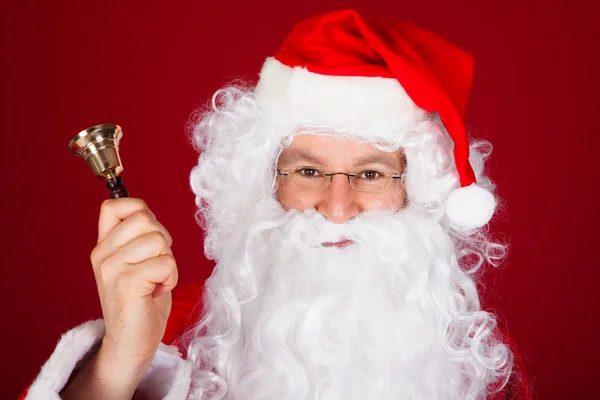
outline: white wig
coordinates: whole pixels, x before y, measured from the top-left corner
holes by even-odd
[[[406,156],[407,166],[402,178],[410,204],[441,224],[454,239],[465,269],[474,274],[486,262],[497,267],[506,254],[508,246],[492,241],[487,227],[463,231],[451,225],[444,210],[449,194],[460,186],[453,158],[453,143],[436,114],[432,113],[399,129],[380,129],[360,132],[341,125],[330,126],[316,125],[311,121],[289,119],[261,107],[251,86],[238,83],[217,91],[213,97],[210,110],[200,110],[195,113],[189,125],[194,146],[200,153],[198,165],[191,172],[190,183],[198,205],[197,220],[206,232],[205,253],[209,259],[218,259],[224,240],[233,235],[239,223],[252,214],[255,205],[274,197],[276,162],[281,151],[290,144],[294,134],[319,133],[332,133],[369,143],[380,149],[392,151],[402,148]],[[481,140],[470,143],[470,161],[479,185],[492,193],[496,187],[484,173],[484,164],[492,150],[491,142]],[[504,211],[500,205],[496,210],[496,215]],[[495,200],[502,206],[500,199]]]
[[[219,261],[224,257],[223,250],[231,240],[240,243],[238,226],[254,222],[259,208],[275,198],[276,182],[276,162],[281,151],[290,143],[296,133],[331,133],[369,143],[384,150],[404,150],[407,163],[402,179],[410,206],[423,216],[439,224],[454,242],[458,262],[469,283],[457,283],[461,297],[456,299],[470,313],[454,316],[455,322],[446,333],[445,342],[451,355],[470,353],[475,375],[483,381],[489,383],[488,391],[493,392],[505,386],[512,369],[512,354],[497,334],[495,317],[489,312],[482,311],[476,289],[476,276],[486,262],[497,267],[506,255],[507,245],[495,242],[486,227],[464,231],[457,230],[450,223],[444,211],[449,194],[460,185],[453,158],[452,142],[436,114],[424,114],[424,117],[398,129],[378,129],[367,131],[358,131],[345,126],[316,124],[312,121],[290,119],[261,106],[252,86],[237,83],[218,91],[212,99],[211,109],[198,111],[190,126],[195,147],[201,152],[198,164],[192,171],[190,180],[198,208],[197,219],[206,233],[204,250],[207,257]],[[197,385],[213,386],[213,398],[221,398],[224,394],[216,388],[225,384],[215,372],[216,366],[207,364],[206,359],[200,355],[195,340],[206,334],[206,327],[216,318],[209,294],[205,294],[205,313],[198,325],[187,335],[188,357],[198,366]],[[491,143],[478,140],[470,145],[470,160],[479,185],[493,193],[494,185],[484,174],[484,162],[491,152]],[[257,287],[249,283],[248,271],[240,271],[229,278],[228,285],[235,289],[238,303],[249,301]],[[476,389],[467,398],[474,398],[481,393]],[[230,329],[238,329],[233,315]]]

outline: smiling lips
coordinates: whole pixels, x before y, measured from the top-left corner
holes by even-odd
[[[353,240],[346,239],[344,239],[337,242],[325,242],[321,244],[325,247],[334,247],[343,248],[348,246],[355,242],[351,241]]]

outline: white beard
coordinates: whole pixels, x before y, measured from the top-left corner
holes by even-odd
[[[474,359],[470,346],[469,332],[478,326],[472,314],[480,309],[475,284],[458,266],[454,244],[439,224],[420,217],[409,209],[394,213],[387,211],[364,213],[342,225],[331,223],[312,209],[303,213],[271,209],[269,221],[256,224],[225,245],[223,256],[207,285],[207,303],[210,317],[205,327],[205,341],[200,346],[205,353],[203,365],[210,366],[228,384],[227,399],[244,400],[323,399],[462,399],[484,394],[488,377]],[[356,242],[346,248],[324,247],[320,243],[337,241],[344,237]]]

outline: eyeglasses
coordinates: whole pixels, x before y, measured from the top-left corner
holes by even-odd
[[[359,192],[378,194],[394,193],[400,186],[401,175],[396,171],[386,171],[366,170],[354,173],[346,173],[342,172],[330,173],[325,173],[313,168],[300,168],[295,170],[289,169],[277,169],[277,174],[281,176],[282,184],[285,189],[306,192],[321,192],[327,190],[331,183],[334,175],[345,175],[352,190]]]

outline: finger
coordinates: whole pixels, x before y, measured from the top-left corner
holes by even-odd
[[[137,237],[154,231],[159,232],[164,235],[170,247],[172,244],[172,237],[162,224],[158,222],[148,209],[144,209],[144,210],[136,212],[123,221],[114,228],[105,239],[113,247],[122,247]]]
[[[131,266],[131,272],[136,282],[141,282],[141,292],[138,293],[142,296],[150,294],[154,298],[169,292],[177,285],[178,277],[178,271],[174,257],[169,254],[165,254]]]
[[[121,248],[115,255],[118,259],[118,264],[135,264],[140,263],[152,258],[167,254],[172,256],[172,251],[165,238],[160,232],[154,231],[145,234],[134,239]]]
[[[143,200],[135,198],[121,198],[119,199],[109,199],[104,201],[101,206],[98,229],[98,244],[119,224],[124,220],[133,214],[148,208]]]

